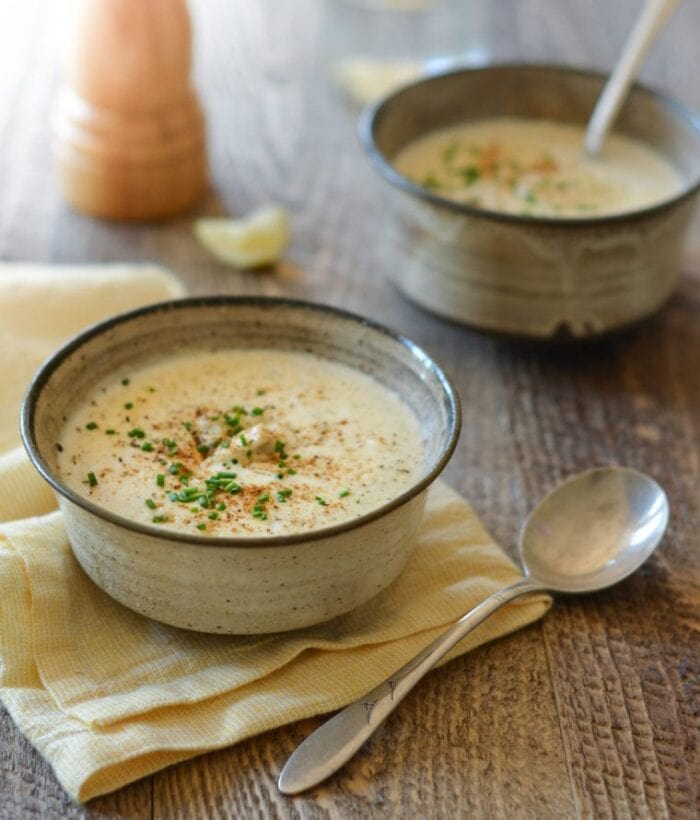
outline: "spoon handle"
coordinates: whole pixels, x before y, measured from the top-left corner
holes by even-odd
[[[677,4],[678,0],[647,0],[629,35],[622,52],[596,104],[588,124],[585,137],[585,150],[591,156],[596,156],[600,151],[605,138],[627,95],[629,87],[637,73],[653,41],[663,27]]]
[[[543,591],[543,587],[525,578],[490,596],[467,613],[452,626],[386,680],[363,697],[346,707],[311,734],[295,751],[287,761],[278,779],[278,789],[285,794],[295,794],[317,785],[342,767],[355,753],[408,693],[441,658],[470,632],[504,604],[521,595],[532,592]]]

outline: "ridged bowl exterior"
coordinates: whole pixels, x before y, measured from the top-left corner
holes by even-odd
[[[598,335],[640,320],[657,310],[671,295],[677,283],[684,239],[700,183],[700,125],[697,119],[674,102],[636,85],[622,111],[617,126],[620,132],[648,144],[670,160],[684,179],[683,193],[664,203],[633,213],[592,218],[552,219],[487,212],[448,201],[414,184],[394,170],[390,162],[405,145],[433,130],[473,119],[497,116],[542,118],[585,124],[605,78],[592,73],[546,66],[497,66],[448,72],[419,81],[392,94],[364,116],[360,134],[375,166],[390,184],[383,189],[388,219],[386,266],[392,281],[412,300],[434,312],[475,327],[511,335],[541,338],[584,338]]]

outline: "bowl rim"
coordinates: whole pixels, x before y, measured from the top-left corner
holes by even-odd
[[[375,103],[363,109],[358,120],[358,134],[362,147],[376,170],[391,184],[409,194],[433,205],[476,218],[492,221],[530,226],[560,228],[594,227],[645,218],[672,207],[694,196],[700,189],[700,173],[694,181],[684,184],[679,193],[654,205],[613,214],[585,217],[550,217],[508,213],[480,208],[451,200],[432,192],[399,173],[378,147],[374,138],[374,131],[379,118],[385,115],[387,106],[397,97],[414,87],[458,75],[532,69],[565,75],[576,75],[605,81],[609,75],[594,68],[571,66],[553,63],[516,61],[490,64],[486,66],[460,66],[443,70],[428,71],[418,79],[407,82],[385,95]],[[669,95],[639,82],[634,82],[629,92],[646,94],[656,100],[675,117],[684,121],[695,131],[700,144],[700,115]]]
[[[284,297],[216,295],[176,299],[155,303],[120,313],[91,325],[71,338],[46,359],[35,373],[24,395],[20,410],[20,431],[22,442],[34,467],[56,492],[85,511],[124,529],[160,539],[193,545],[244,548],[285,546],[317,541],[345,533],[381,518],[416,497],[432,483],[444,469],[455,449],[461,430],[461,402],[453,383],[432,357],[413,341],[375,321],[335,306]],[[439,457],[428,472],[398,496],[363,515],[331,526],[305,532],[270,536],[210,536],[177,532],[137,522],[106,509],[82,496],[63,483],[49,466],[38,446],[34,429],[37,402],[49,378],[66,359],[89,341],[120,325],[146,315],[170,311],[223,307],[235,308],[256,307],[286,307],[321,313],[353,322],[391,339],[406,349],[422,366],[436,377],[448,406],[448,426],[446,442]]]

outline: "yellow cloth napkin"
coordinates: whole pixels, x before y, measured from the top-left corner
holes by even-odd
[[[355,699],[397,669],[474,603],[518,577],[518,570],[492,541],[466,503],[442,483],[432,489],[418,547],[402,576],[387,590],[361,609],[326,624],[282,636],[236,637],[202,635],[165,626],[139,616],[109,598],[84,575],[72,556],[60,515],[51,496],[15,444],[19,397],[36,364],[65,338],[86,323],[133,305],[179,294],[180,289],[165,273],[153,268],[101,267],[84,270],[0,267],[0,355],[13,363],[0,405],[0,484],[6,490],[0,498],[0,599],[0,698],[21,730],[52,765],[59,780],[73,798],[84,801],[184,759],[301,718],[333,710]],[[546,595],[512,602],[455,649],[452,656],[524,626],[541,616],[550,605]]]

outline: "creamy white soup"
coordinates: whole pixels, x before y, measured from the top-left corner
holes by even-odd
[[[406,146],[392,161],[398,171],[427,189],[458,202],[493,211],[547,217],[590,217],[636,210],[662,202],[681,192],[682,180],[669,162],[648,146],[619,134],[609,135],[600,158],[588,158],[583,150],[584,129],[580,126],[549,121],[508,118],[494,118],[471,122],[433,132]]]
[[[111,377],[99,384],[69,416],[57,446],[59,474],[69,487],[102,507],[134,521],[188,533],[218,536],[292,534],[328,527],[362,515],[393,499],[417,480],[423,468],[424,446],[416,417],[395,393],[359,370],[309,354],[262,350],[226,350],[178,354]]]

